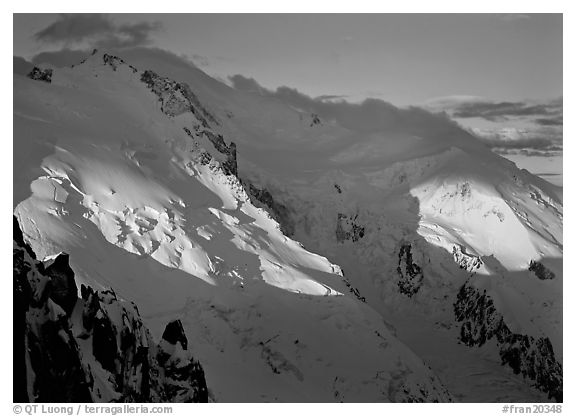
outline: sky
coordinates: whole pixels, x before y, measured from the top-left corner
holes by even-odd
[[[63,50],[87,50],[94,46],[116,49],[142,46],[162,48],[191,61],[207,73],[230,84],[234,83],[230,77],[237,75],[256,80],[258,84],[271,91],[287,85],[311,97],[331,97],[357,103],[369,97],[384,100],[398,106],[418,105],[433,111],[445,111],[462,125],[487,142],[498,152],[536,173],[550,173],[547,179],[561,185],[562,161],[562,59],[562,15],[558,14],[260,14],[139,14],[97,15],[14,14],[13,54],[35,62],[47,56],[43,52]]]

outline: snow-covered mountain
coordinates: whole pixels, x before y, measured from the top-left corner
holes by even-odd
[[[562,191],[496,155],[447,118],[416,109],[402,109],[372,102],[357,106],[288,99],[261,89],[241,92],[215,80],[193,66],[140,49],[126,50],[123,59],[97,52],[75,67],[33,72],[32,78],[14,75],[14,208],[27,240],[40,259],[66,251],[79,283],[100,292],[112,287],[119,298],[135,302],[154,339],[159,339],[167,322],[180,319],[193,357],[202,365],[212,400],[223,401],[539,401],[562,398]]]
[[[279,226],[266,211],[254,206],[236,176],[233,146],[219,138],[213,127],[220,123],[202,106],[190,88],[150,72],[141,71],[108,54],[96,53],[74,68],[53,71],[50,80],[14,76],[15,157],[15,211],[26,239],[40,260],[62,251],[67,253],[79,284],[105,294],[112,288],[117,298],[134,302],[154,339],[159,340],[167,321],[180,320],[188,340],[188,350],[200,363],[213,401],[446,401],[452,398],[428,366],[394,336],[380,314],[351,295],[339,267],[282,234]]]

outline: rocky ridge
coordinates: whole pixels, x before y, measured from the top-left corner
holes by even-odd
[[[467,253],[466,248],[460,245],[454,245],[452,252],[455,262],[463,269],[470,272],[474,272],[482,266],[483,262],[481,258]]]
[[[525,378],[531,380],[538,389],[547,393],[549,397],[561,403],[563,399],[563,387],[562,365],[556,360],[551,342],[547,337],[536,338],[528,335],[515,333],[507,326],[502,315],[496,309],[492,300],[486,293],[482,293],[472,286],[466,284],[461,287],[454,305],[454,310],[456,321],[461,322],[460,339],[466,345],[472,347],[480,347],[492,340],[496,342],[502,364],[511,367],[515,374],[520,374]]]
[[[26,76],[31,79],[48,83],[51,83],[53,73],[53,69],[44,69],[44,70],[37,67],[34,67],[30,73]]]
[[[401,245],[398,255],[398,265],[397,270],[399,277],[398,283],[399,291],[409,297],[411,297],[418,292],[423,283],[424,275],[421,267],[413,261],[412,252],[412,244],[406,243]]]
[[[68,255],[61,253],[42,262],[37,259],[30,246],[25,242],[17,220],[14,216],[13,239],[14,277],[14,401],[22,402],[208,402],[208,392],[202,367],[191,355],[186,337],[179,322],[170,322],[167,326],[162,340],[157,344],[144,324],[135,304],[119,299],[112,289],[97,291],[87,286],[81,285],[81,298],[77,297],[77,287],[73,271],[70,267]]]

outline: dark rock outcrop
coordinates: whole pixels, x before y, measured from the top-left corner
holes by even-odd
[[[161,111],[170,117],[174,117],[187,112],[191,112],[200,123],[193,128],[197,135],[207,138],[217,151],[227,158],[220,163],[225,174],[238,176],[237,155],[236,143],[232,142],[228,145],[224,140],[223,135],[212,132],[212,127],[220,124],[216,118],[202,105],[197,97],[186,83],[179,83],[169,78],[160,76],[153,71],[147,70],[142,73],[141,80],[157,95],[161,105]],[[189,137],[195,138],[190,128],[184,127],[184,130]]]
[[[28,281],[27,275],[31,270],[31,265],[35,260],[35,255],[31,250],[27,251],[22,236],[17,220],[14,217],[13,236],[14,243],[13,248],[13,387],[14,395],[13,400],[20,403],[29,401],[27,384],[26,369],[26,315],[30,304],[32,289]]]
[[[191,112],[200,123],[193,128],[197,135],[207,138],[217,151],[225,156],[225,160],[220,162],[223,172],[227,175],[238,176],[237,153],[236,143],[232,142],[228,145],[221,134],[214,133],[212,127],[220,124],[216,118],[202,105],[197,97],[186,83],[179,83],[169,78],[160,76],[151,70],[142,72],[141,79],[153,93],[157,95],[161,105],[161,111],[170,117],[174,117],[187,112]],[[184,127],[184,130],[189,137],[195,138],[190,128]],[[109,64],[114,64],[116,57],[104,56],[108,58]]]
[[[543,265],[542,263],[537,261],[531,260],[528,270],[534,272],[535,275],[541,280],[550,280],[555,278],[555,274],[550,270]]]
[[[69,256],[65,253],[60,253],[59,255],[49,260],[43,262],[45,269],[45,274],[51,278],[51,297],[54,301],[54,302],[62,307],[68,316],[70,316],[78,298],[77,297],[77,288],[74,276],[74,273],[69,264]]]
[[[207,138],[218,152],[226,156],[226,160],[221,163],[223,169],[225,174],[229,175],[238,176],[237,158],[237,154],[236,145],[233,141],[228,145],[226,144],[222,135],[216,134],[209,130],[203,130],[199,133]]]
[[[208,401],[208,395],[203,369],[188,350],[189,344],[180,321],[169,323],[159,346],[155,343],[149,331],[143,323],[136,305],[119,299],[112,289],[97,291],[85,285],[81,285],[81,298],[77,299],[77,288],[73,271],[70,267],[68,254],[60,254],[43,263],[37,260],[33,251],[24,240],[16,218],[14,218],[13,258],[14,264],[14,402],[87,402],[98,401],[145,402]]]
[[[365,233],[365,227],[358,224],[358,214],[351,216],[345,215],[347,214],[338,213],[337,219],[336,232],[336,239],[339,243],[343,242],[347,240],[352,240],[352,242],[356,242],[363,238]]]
[[[167,324],[167,325],[161,338],[172,345],[177,345],[175,344],[180,343],[183,349],[186,350],[188,341],[183,328],[182,324],[180,320],[176,320]]]
[[[321,125],[322,124],[320,119],[318,115],[314,113],[312,113],[311,116],[311,120],[310,127],[313,127],[317,125]]]
[[[180,321],[176,320],[171,322],[167,325],[160,342],[157,357],[157,362],[163,370],[164,376],[164,389],[167,396],[172,397],[179,402],[208,402],[208,391],[206,387],[204,372],[199,363],[193,359],[187,349],[188,341],[182,325]]]
[[[32,70],[27,76],[27,77],[32,79],[49,83],[51,83],[52,79],[53,71],[52,69],[45,69],[43,70],[35,66]]]
[[[459,266],[460,268],[470,272],[474,272],[482,266],[483,262],[481,258],[467,253],[465,247],[458,245],[454,245],[452,252],[454,260]]]
[[[410,297],[417,293],[423,284],[423,272],[420,266],[413,261],[412,250],[412,245],[407,243],[401,245],[398,255],[398,265],[397,270],[399,277],[398,286],[400,292]]]
[[[366,298],[360,294],[359,290],[352,285],[348,279],[344,278],[343,280],[345,284],[349,290],[356,298],[362,302],[366,303]]]
[[[115,71],[122,65],[124,65],[128,67],[133,73],[137,73],[137,69],[133,66],[128,64],[121,58],[117,56],[111,55],[105,53],[104,55],[103,53],[103,60],[104,64],[110,66]],[[96,49],[93,53],[93,55],[96,51]]]
[[[215,125],[219,124],[215,117],[202,106],[199,100],[188,85],[184,83],[179,83],[167,77],[162,77],[150,70],[145,70],[141,76],[141,81],[145,83],[149,89],[158,96],[158,98],[162,105],[161,110],[169,116],[174,117],[186,112],[191,112],[201,124],[204,128],[209,128],[211,122]]]
[[[491,298],[486,293],[466,284],[461,287],[454,305],[454,311],[457,322],[462,322],[460,340],[468,346],[483,346],[488,340],[496,339],[502,364],[510,366],[515,374],[520,374],[525,378],[533,381],[535,387],[548,394],[550,398],[562,403],[563,397],[563,373],[561,364],[556,360],[551,342],[548,338],[543,337],[537,338],[528,335],[513,333],[505,323],[502,315],[497,311]]]
[[[220,167],[222,168],[222,172],[226,175],[238,176],[237,155],[236,145],[233,141],[227,146],[221,134],[215,134],[209,130],[202,130],[198,128],[196,130],[197,134],[206,137],[212,144],[217,151],[227,157],[224,161],[219,161]],[[212,155],[204,150],[206,156],[202,156],[200,163],[207,165],[212,159]],[[197,140],[191,130],[186,127],[182,128],[188,136],[194,140]]]
[[[207,390],[203,369],[187,350],[188,343],[180,321],[169,322],[164,332],[163,339],[157,347],[148,330],[143,324],[136,304],[119,300],[114,290],[94,291],[91,287],[81,286],[84,307],[82,315],[83,331],[81,337],[91,343],[94,359],[113,376],[112,387],[118,395],[117,401],[132,402],[193,402],[208,401]],[[180,350],[166,348],[165,342],[174,345],[180,343]]]
[[[13,237],[14,321],[13,343],[14,347],[14,402],[92,402],[90,390],[92,381],[82,364],[78,345],[73,335],[67,315],[61,306],[56,303],[56,299],[68,299],[70,295],[60,292],[54,300],[52,279],[46,272],[43,263],[37,260],[30,246],[24,242],[23,236],[16,218],[14,216]],[[57,262],[67,265],[67,258],[61,260]]]
[[[250,183],[247,183],[248,187],[247,192],[252,202],[256,205],[263,205],[272,216],[280,225],[281,231],[287,236],[293,236],[295,232],[295,225],[288,207],[275,200],[270,192],[265,188],[260,189]]]
[[[228,159],[223,163],[223,167],[228,174],[236,176],[238,175],[237,156],[236,144],[232,141],[228,147],[227,153]]]

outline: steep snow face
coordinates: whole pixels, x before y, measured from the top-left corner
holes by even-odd
[[[232,282],[241,282],[239,273],[218,271],[216,264],[220,262],[249,269],[243,275],[258,276],[283,288],[315,295],[331,293],[330,289],[297,270],[302,266],[323,273],[332,273],[337,269],[321,257],[306,253],[292,241],[284,241],[275,223],[267,218],[265,212],[256,210],[246,203],[247,197],[235,177],[223,174],[217,162],[202,163],[200,140],[188,137],[182,128],[186,123],[192,127],[200,123],[192,113],[183,114],[180,120],[170,119],[154,108],[155,100],[135,73],[126,65],[117,68],[100,65],[104,71],[95,64],[98,58],[94,57],[82,65],[69,71],[72,75],[67,80],[65,72],[55,77],[52,87],[73,86],[69,94],[58,94],[59,90],[45,92],[44,102],[55,100],[56,116],[69,118],[55,128],[58,141],[53,154],[44,160],[41,166],[46,173],[31,183],[31,188],[35,198],[59,204],[64,210],[68,200],[80,199],[85,211],[81,216],[95,224],[108,241],[136,254],[148,255],[161,263],[193,274],[212,284],[216,284],[216,275],[223,274]],[[212,228],[215,234],[230,233],[235,236],[226,250],[208,250],[200,244],[206,240],[206,232],[200,237],[198,229],[202,226]],[[254,242],[250,245],[243,243],[244,237],[254,234]],[[82,76],[88,77],[87,88],[81,88]],[[286,251],[267,241],[278,241],[278,246],[289,246]],[[202,218],[198,224],[193,224],[197,212]],[[276,267],[274,263],[288,263],[287,267]],[[135,107],[130,105],[132,100],[141,102]],[[66,214],[56,208],[55,216]],[[239,211],[238,215],[230,215],[230,211]],[[284,257],[286,252],[294,255],[290,258]],[[73,100],[73,104],[66,104],[64,100]],[[26,205],[35,205],[31,199]],[[115,91],[110,98],[108,91]],[[76,119],[78,113],[85,115]]]
[[[560,363],[562,356],[562,191],[496,155],[462,129],[447,120],[415,110],[390,109],[375,120],[376,107],[357,108],[349,104],[346,110],[319,113],[260,91],[250,93],[234,90],[192,67],[150,57],[150,53],[132,49],[129,60],[143,63],[160,73],[188,83],[204,106],[220,121],[215,131],[235,140],[238,150],[238,171],[254,202],[266,207],[280,224],[306,246],[337,262],[346,273],[347,290],[377,310],[398,328],[398,334],[431,363],[461,401],[530,401],[546,399],[501,363],[499,347],[484,346],[479,350],[454,345],[462,326],[453,313],[458,292],[470,279],[490,297],[506,325],[514,334],[549,339]],[[529,267],[533,260],[554,271],[554,279],[541,280]],[[493,385],[509,385],[506,397],[494,390]],[[419,347],[432,342],[443,354]],[[463,381],[462,374],[483,374]]]
[[[167,321],[179,319],[189,341],[188,351],[202,363],[212,398],[219,401],[446,401],[452,398],[432,371],[390,332],[381,315],[352,295],[339,267],[282,234],[279,226],[266,211],[253,205],[233,171],[235,148],[219,141],[220,116],[210,120],[187,89],[164,80],[160,91],[154,80],[116,57],[96,53],[77,67],[53,71],[50,83],[14,76],[14,205],[26,239],[41,259],[62,251],[68,252],[79,283],[104,293],[111,286],[119,297],[133,300],[153,335],[158,340]],[[179,357],[178,347],[169,347],[169,354]]]
[[[535,184],[524,184],[519,178],[530,179],[526,173],[503,170],[501,166],[490,164],[475,168],[489,170],[485,173],[468,168],[458,170],[459,164],[474,166],[473,156],[459,151],[452,157],[458,160],[445,166],[431,178],[420,181],[409,192],[419,200],[421,217],[419,233],[432,243],[450,249],[456,245],[462,245],[478,256],[492,256],[510,271],[526,270],[531,260],[562,257],[562,206],[557,199],[547,194]],[[437,235],[441,238],[435,241]]]

